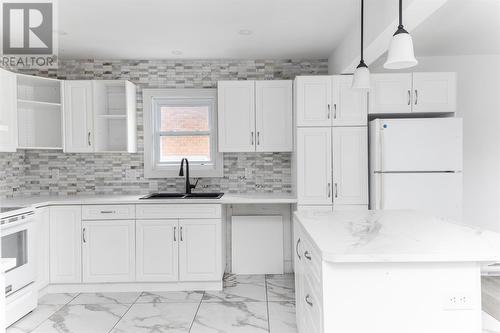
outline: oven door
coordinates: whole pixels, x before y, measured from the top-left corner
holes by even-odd
[[[24,219],[4,225],[1,227],[1,254],[2,258],[16,258],[16,266],[5,272],[5,295],[8,296],[33,282],[35,278],[34,249],[34,240],[33,223],[32,216]]]

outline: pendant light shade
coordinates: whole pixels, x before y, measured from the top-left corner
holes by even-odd
[[[403,69],[412,67],[416,66],[418,62],[414,55],[414,50],[412,38],[410,34],[405,30],[402,21],[402,0],[399,0],[399,24],[398,29],[393,36],[388,52],[387,60],[384,65],[384,68],[389,69]]]
[[[352,88],[357,89],[370,89],[370,72],[368,68],[364,62],[361,62],[356,69],[354,73],[353,79]]]
[[[363,47],[364,25],[364,0],[361,0],[361,57],[360,62],[355,71],[353,76],[352,87],[354,89],[370,89],[370,73],[368,67],[364,61]]]

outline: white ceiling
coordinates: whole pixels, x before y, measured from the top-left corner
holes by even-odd
[[[359,9],[359,1],[355,0],[59,0],[59,54],[62,58],[141,59],[240,59],[327,58],[342,38],[355,24]],[[241,29],[253,31],[251,35],[238,34]]]
[[[412,32],[416,56],[431,56],[462,55],[485,54],[500,54],[500,0],[449,0],[445,5]]]

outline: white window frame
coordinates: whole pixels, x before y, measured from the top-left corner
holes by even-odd
[[[180,161],[178,164],[168,163],[159,163],[159,156],[160,150],[156,137],[160,134],[157,130],[159,122],[159,113],[157,110],[162,101],[166,99],[174,101],[179,104],[196,105],[196,102],[202,100],[209,100],[211,104],[211,111],[209,115],[210,127],[210,142],[211,156],[213,156],[213,163],[203,163],[192,161],[189,164],[191,177],[223,177],[223,154],[217,151],[218,144],[217,139],[217,89],[143,89],[143,96],[144,136],[144,172],[145,178],[181,178],[179,175]],[[193,103],[189,103],[190,99]]]

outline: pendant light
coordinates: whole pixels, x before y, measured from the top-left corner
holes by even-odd
[[[399,24],[398,29],[393,36],[388,53],[387,60],[384,65],[384,68],[389,69],[401,69],[413,67],[419,64],[414,55],[414,51],[412,38],[410,34],[404,29],[402,21],[402,0],[399,0]]]
[[[352,89],[370,89],[370,73],[367,65],[365,64],[364,59],[363,46],[364,38],[364,0],[361,0],[361,57],[360,62],[356,69],[354,73],[353,78]]]

